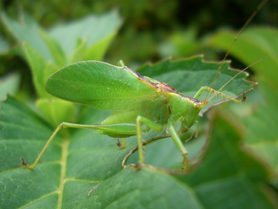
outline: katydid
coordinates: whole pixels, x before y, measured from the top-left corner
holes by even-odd
[[[48,80],[46,84],[46,91],[57,97],[70,101],[87,105],[102,110],[113,110],[115,112],[107,118],[99,125],[86,125],[67,123],[61,123],[54,132],[43,149],[41,153],[32,165],[23,165],[31,169],[35,167],[41,156],[58,131],[62,128],[70,128],[93,129],[102,134],[117,138],[124,138],[137,135],[139,158],[139,164],[142,165],[144,161],[142,142],[142,132],[146,132],[152,129],[160,133],[166,125],[172,138],[184,157],[183,164],[183,168],[186,169],[188,152],[182,143],[175,127],[177,120],[181,121],[181,133],[187,132],[196,121],[198,115],[201,110],[208,102],[207,100],[203,101],[197,100],[202,92],[206,90],[227,98],[238,103],[242,102],[209,87],[201,87],[192,98],[183,95],[178,92],[172,87],[165,83],[157,81],[133,71],[122,64],[122,66],[114,66],[107,63],[96,61],[85,61],[70,65],[54,73]],[[78,66],[79,70],[77,72],[73,66]]]
[[[166,126],[174,142],[180,151],[183,157],[183,169],[186,169],[188,161],[188,153],[180,139],[179,133],[183,133],[188,132],[195,123],[200,112],[205,105],[216,95],[223,97],[238,103],[245,101],[246,97],[241,100],[231,97],[221,92],[222,88],[235,78],[230,79],[220,90],[213,89],[212,86],[221,67],[220,66],[210,87],[206,86],[200,87],[193,97],[184,96],[169,85],[145,76],[131,70],[121,62],[119,66],[114,66],[110,64],[98,61],[83,61],[65,67],[51,75],[48,80],[45,87],[47,92],[59,98],[69,101],[84,104],[97,109],[115,111],[99,125],[84,125],[64,122],[59,125],[51,136],[33,164],[27,166],[22,159],[22,165],[30,169],[35,167],[46,149],[61,128],[68,128],[91,129],[96,130],[98,133],[107,135],[111,137],[124,139],[131,136],[137,135],[139,159],[138,166],[142,166],[144,162],[142,139],[142,133],[152,130],[159,132]],[[208,100],[200,101],[199,98],[204,91],[215,94]],[[266,1],[264,0],[252,15],[247,22],[249,22]],[[175,125],[177,121],[181,121],[181,129],[177,131]],[[79,70],[75,71],[74,66],[78,66]],[[246,68],[239,72],[242,73]],[[123,143],[121,148],[125,147]],[[241,34],[241,30],[237,37]]]

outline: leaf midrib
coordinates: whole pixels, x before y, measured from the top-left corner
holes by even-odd
[[[62,208],[63,191],[66,180],[66,166],[68,153],[69,139],[67,138],[63,140],[62,148],[61,167],[61,176],[60,181],[59,192],[58,203],[57,208]]]

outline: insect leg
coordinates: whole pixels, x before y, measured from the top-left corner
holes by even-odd
[[[194,134],[194,132],[192,132],[191,136],[183,142],[188,142],[189,141],[193,138]],[[195,133],[195,135],[196,135],[196,134]]]
[[[69,123],[63,122],[58,126],[50,137],[40,153],[36,159],[33,164],[29,165],[25,163],[23,159],[21,157],[21,165],[28,168],[29,169],[33,169],[37,164],[43,154],[58,132],[61,128],[69,128],[88,129],[92,129],[96,130],[101,133],[103,133],[107,135],[111,134],[111,135],[115,134],[122,135],[131,136],[136,134],[136,125],[127,123],[121,124],[98,125],[84,125]]]
[[[22,158],[20,158],[21,160],[21,165],[29,169],[33,169],[37,164],[43,154],[49,145],[51,143],[53,139],[61,128],[63,128],[63,123],[61,123],[55,130],[48,140],[47,142],[34,162],[34,163],[30,165],[26,164]]]
[[[126,145],[125,138],[122,138],[122,142],[121,143],[117,137],[118,142],[117,145],[120,149],[124,149]]]
[[[183,164],[183,169],[186,169],[188,161],[188,153],[186,149],[181,141],[175,128],[175,124],[174,122],[170,122],[169,124],[168,122],[168,126],[170,134],[174,142],[181,152],[183,157],[184,157]]]
[[[136,119],[137,137],[138,146],[139,160],[139,164],[141,164],[142,165],[144,161],[142,139],[141,123],[143,123],[147,125],[149,127],[155,131],[159,132],[163,130],[163,125],[161,124],[156,123],[150,120],[139,115]]]
[[[226,98],[237,103],[241,103],[245,101],[246,100],[246,96],[244,95],[243,94],[243,99],[241,100],[236,99],[230,96],[228,96],[228,95],[213,89],[212,88],[207,86],[204,86],[200,88],[193,97],[193,98],[198,99],[199,97],[202,93],[202,92],[206,90],[210,92],[216,94],[214,95],[219,95],[224,98]]]
[[[125,138],[122,138],[122,141],[120,149],[121,147],[121,149],[125,148],[126,144]]]

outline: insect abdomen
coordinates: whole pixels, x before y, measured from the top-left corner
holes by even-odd
[[[107,118],[100,124],[105,125],[110,124],[127,123],[131,123],[135,124],[136,122],[136,118],[138,115],[138,111],[115,111]]]
[[[170,115],[170,109],[168,107],[168,101],[164,101],[166,102],[156,103],[158,104],[154,105],[152,109],[147,109],[139,111],[139,113],[140,115],[149,119],[157,123],[164,124],[166,124]]]

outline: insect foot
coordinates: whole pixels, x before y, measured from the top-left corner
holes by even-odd
[[[188,153],[184,153],[186,154],[183,154],[184,159],[183,162],[183,168],[181,169],[186,170],[188,162]]]
[[[243,102],[246,101],[247,97],[245,94],[245,91],[243,94],[243,97],[241,101]]]
[[[31,170],[33,169],[33,167],[28,165],[29,164],[26,164],[23,158],[20,158],[21,162],[21,165]]]
[[[121,143],[117,137],[117,141],[118,141],[116,145],[121,149],[124,149],[126,145],[125,139],[123,138]]]

